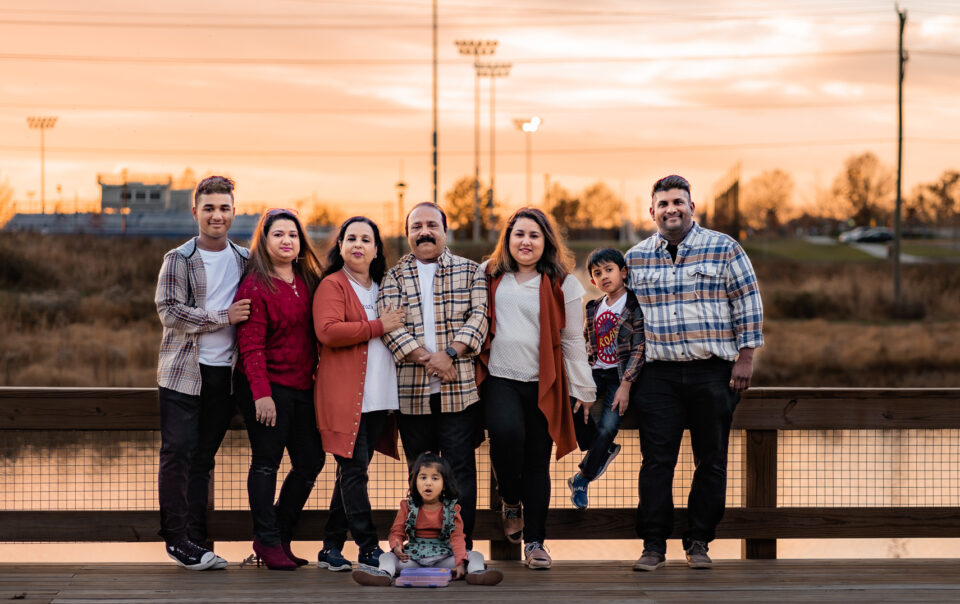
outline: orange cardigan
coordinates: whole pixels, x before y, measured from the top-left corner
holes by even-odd
[[[384,331],[380,319],[369,321],[345,273],[341,270],[323,279],[314,294],[313,303],[314,328],[319,345],[319,357],[314,394],[317,425],[325,451],[347,458],[352,458],[362,412],[362,403],[366,372],[366,358],[369,340],[383,335]],[[399,460],[396,423],[392,420],[385,428],[376,449]]]

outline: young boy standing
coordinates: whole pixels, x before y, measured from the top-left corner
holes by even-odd
[[[228,232],[234,217],[233,180],[220,176],[211,176],[201,181],[195,190],[193,214],[199,226],[199,235],[165,255],[159,275],[155,301],[163,328],[158,367],[161,442],[158,485],[161,526],[159,533],[166,543],[166,553],[181,566],[191,570],[221,569],[228,563],[206,548],[206,513],[210,477],[215,457],[236,408],[233,370],[237,361],[235,325],[249,318],[250,300],[233,301],[248,255],[248,250],[228,240]]]
[[[605,295],[586,304],[585,336],[589,360],[597,390],[597,400],[603,400],[602,411],[598,422],[591,417],[588,423],[576,422],[578,445],[587,452],[579,466],[580,471],[568,479],[572,503],[579,509],[586,509],[588,505],[587,489],[590,482],[600,477],[620,451],[621,445],[614,443],[621,419],[629,404],[630,390],[639,373],[644,357],[644,334],[643,317],[635,294],[626,287],[627,271],[623,254],[616,249],[604,248],[591,253],[587,265],[592,284],[602,290]]]

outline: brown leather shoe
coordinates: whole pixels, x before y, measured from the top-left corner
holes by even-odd
[[[504,503],[502,505],[501,517],[503,530],[508,541],[515,544],[520,544],[523,536],[524,523],[521,504],[511,505]]]

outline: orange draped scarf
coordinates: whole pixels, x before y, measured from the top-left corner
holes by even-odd
[[[557,282],[541,274],[541,280],[539,289],[540,321],[538,407],[547,419],[549,434],[557,446],[556,457],[560,459],[577,447],[573,416],[570,402],[567,377],[563,361],[560,332],[565,326],[564,296],[561,288],[562,282]],[[503,275],[493,277],[488,266],[488,306],[489,334],[478,354],[476,372],[478,386],[489,374],[488,366],[492,341],[495,336],[495,294]],[[493,401],[484,401],[486,405],[497,404]]]

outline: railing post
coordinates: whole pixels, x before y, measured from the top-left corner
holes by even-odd
[[[511,543],[502,535],[499,539],[490,539],[490,558],[494,560],[521,560],[521,545]],[[498,492],[496,478],[493,470],[491,466],[488,485],[489,491],[490,510],[499,512],[502,503]]]
[[[743,496],[745,508],[777,507],[777,448],[778,434],[777,430],[746,430],[743,476],[744,491]],[[744,539],[742,545],[742,559],[777,559],[777,539]]]

